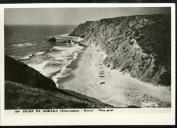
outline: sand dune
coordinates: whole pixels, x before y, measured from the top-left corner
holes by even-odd
[[[98,99],[108,104],[112,105],[116,107],[125,107],[131,105],[135,105],[141,107],[170,107],[170,98],[171,100],[170,93],[170,88],[164,87],[156,87],[140,81],[127,75],[128,74],[122,74],[120,71],[116,70],[112,70],[108,68],[103,65],[103,60],[105,56],[104,52],[100,50],[95,48],[94,46],[89,46],[84,52],[81,57],[79,62],[78,63],[78,68],[72,71],[72,73],[74,77],[70,80],[59,83],[59,88],[69,89],[80,93],[86,95],[97,98]]]

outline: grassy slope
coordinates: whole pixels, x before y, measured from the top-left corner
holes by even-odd
[[[6,81],[5,84],[5,108],[8,109],[41,109],[68,108],[89,108],[112,107],[110,106],[105,104],[93,98],[82,95],[78,93],[73,92],[68,90],[65,90],[49,91],[37,88],[33,88],[29,86],[24,85],[19,83],[8,81]]]

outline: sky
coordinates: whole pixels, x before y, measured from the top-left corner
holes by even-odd
[[[166,13],[170,13],[170,8],[156,7],[152,8],[148,7],[133,7],[129,8],[121,7],[118,7],[114,8],[13,8],[5,9],[4,16],[4,20],[6,25],[77,25],[86,21],[93,21],[98,20],[104,18],[110,18],[122,16],[136,15],[153,14]]]

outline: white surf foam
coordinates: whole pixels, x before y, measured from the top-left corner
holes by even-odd
[[[47,51],[43,51],[35,53],[35,55],[41,55],[45,53]]]
[[[51,49],[62,50],[67,50],[69,48],[65,47],[55,46]]]
[[[38,64],[34,63],[29,63],[28,65],[32,67],[36,70],[40,72],[41,73],[46,76],[47,75],[44,71],[43,68],[44,70],[44,66],[49,62],[47,61],[43,61],[43,62]]]
[[[33,68],[38,71],[45,76],[48,77],[52,78],[57,85],[58,78],[65,77],[69,75],[71,69],[68,68],[68,64],[69,66],[72,62],[72,61],[76,59],[78,55],[78,53],[80,53],[83,47],[76,44],[73,45],[71,45],[71,47],[60,46],[56,46],[52,47],[49,51],[41,51],[34,54],[31,54],[23,57],[20,59],[28,59],[33,56],[34,57],[26,61],[25,63]],[[58,50],[53,50],[53,49],[57,49]]]
[[[24,43],[22,44],[15,44],[12,46],[19,47],[23,47],[37,45],[34,43]]]
[[[62,56],[65,56],[65,61],[64,59],[65,63],[64,65],[61,69],[60,72],[51,77],[57,85],[58,86],[59,86],[57,82],[59,78],[65,77],[69,75],[70,75],[69,72],[71,69],[68,69],[67,66],[71,64],[73,60],[75,60],[78,56],[79,52],[81,52],[82,47],[80,46],[75,45],[75,47],[73,47],[66,51],[62,52]],[[74,54],[73,58],[68,60],[67,59],[68,56],[73,55]]]
[[[57,40],[62,39],[68,39],[73,41],[80,42],[82,39],[83,41],[83,38],[75,36],[69,36],[69,34],[63,34],[59,35],[55,35],[55,37]]]
[[[21,57],[20,56],[20,60],[25,60],[30,58],[34,55],[32,54],[28,54],[28,55]]]

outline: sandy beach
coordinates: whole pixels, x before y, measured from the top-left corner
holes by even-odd
[[[136,79],[131,77],[127,74],[123,74],[123,73],[117,70],[112,70],[108,68],[103,65],[103,60],[105,56],[105,53],[101,50],[94,47],[96,46],[88,46],[84,51],[79,59],[78,63],[77,64],[77,68],[72,71],[71,70],[72,76],[73,77],[69,79],[61,82],[59,82],[59,88],[67,89],[72,90],[91,97],[94,97],[103,102],[112,105],[116,107],[125,107],[129,106],[146,107],[170,107],[171,103],[171,99],[170,88],[168,87],[153,86],[149,84],[140,81]]]

